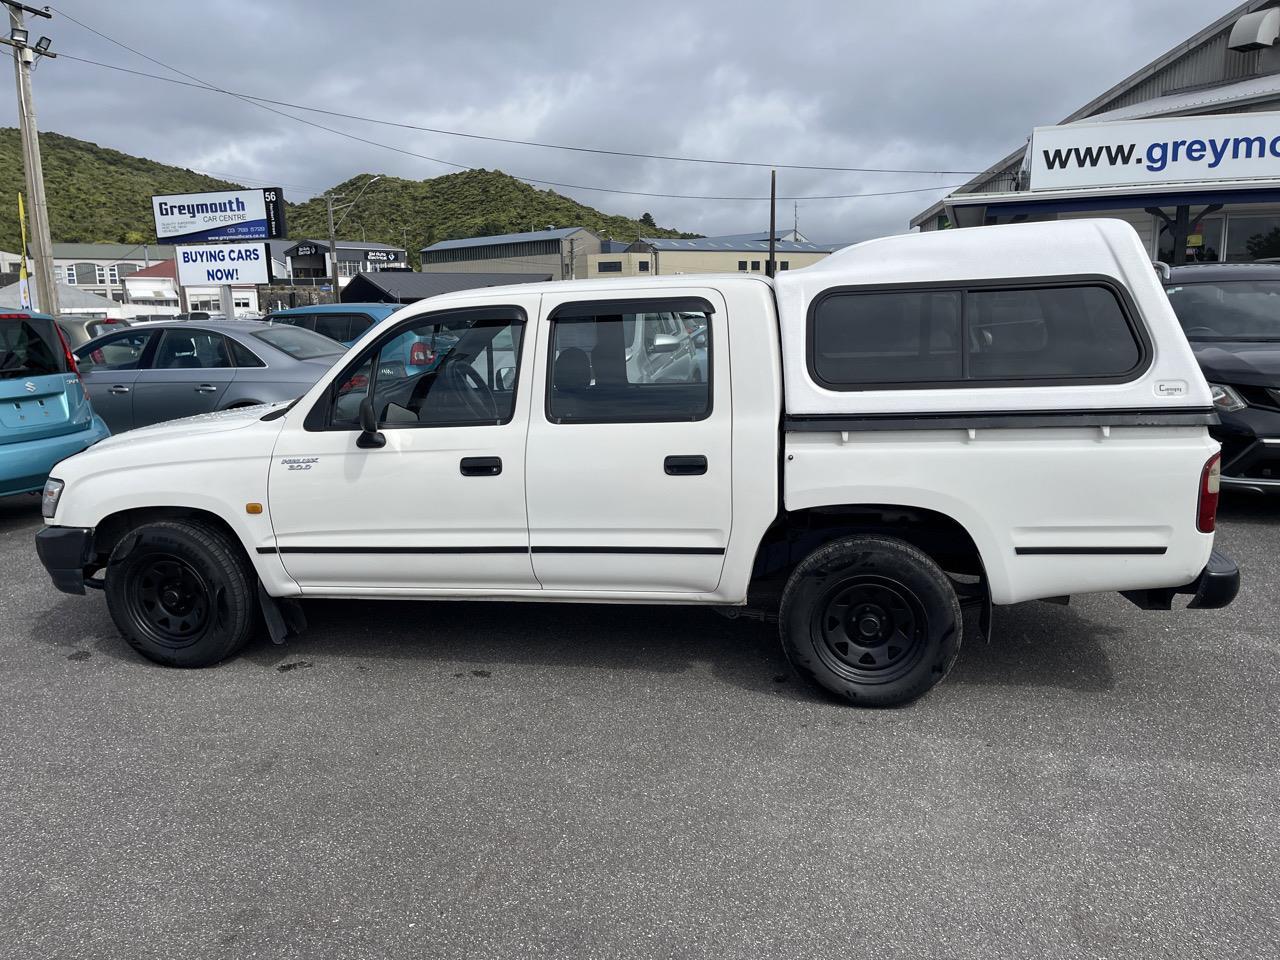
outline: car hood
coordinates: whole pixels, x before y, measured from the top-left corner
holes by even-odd
[[[1268,387],[1280,386],[1280,343],[1274,342],[1221,341],[1207,342],[1191,341],[1192,348],[1207,380],[1218,383]]]
[[[284,401],[210,413],[164,422],[114,435],[96,445],[96,449],[116,448],[158,441],[180,440],[239,429],[258,421],[270,410],[285,406]]]

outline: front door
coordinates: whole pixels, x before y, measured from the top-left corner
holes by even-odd
[[[731,426],[728,338],[723,298],[715,291],[695,288],[659,298],[622,295],[617,299],[587,301],[568,295],[545,296],[534,385],[527,461],[528,509],[535,574],[547,590],[696,593],[713,591],[719,582],[732,521]],[[685,311],[707,319],[708,376],[691,360],[692,340],[663,329],[660,318]]]
[[[220,332],[185,326],[165,328],[148,367],[139,371],[134,388],[133,418],[135,427],[211,412],[219,408],[235,374],[230,345]]]
[[[305,591],[353,595],[441,590],[452,594],[537,590],[529,554],[525,501],[524,462],[530,393],[520,358],[533,350],[525,338],[527,319],[537,315],[537,295],[508,298],[505,304],[425,313],[398,323],[338,372],[322,401],[303,415],[291,415],[276,445],[270,470],[270,513],[282,564]],[[370,399],[384,445],[360,447],[360,404]]]

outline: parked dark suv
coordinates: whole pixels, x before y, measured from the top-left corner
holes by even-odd
[[[1221,424],[1210,431],[1223,447],[1221,483],[1227,487],[1280,494],[1280,264],[1259,263],[1217,264],[1174,266],[1165,282],[1167,294],[1209,383]]]

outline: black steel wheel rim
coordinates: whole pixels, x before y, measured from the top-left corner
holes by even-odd
[[[837,674],[858,682],[887,683],[906,675],[919,661],[927,644],[928,624],[923,602],[907,585],[889,577],[866,575],[845,579],[828,590],[816,605],[813,632],[816,650],[826,665]]]
[[[128,601],[134,621],[155,642],[173,650],[195,643],[204,633],[212,619],[213,595],[206,580],[192,564],[177,555],[157,553],[146,556],[134,571],[128,593]]]

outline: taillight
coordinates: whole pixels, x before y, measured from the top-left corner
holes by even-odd
[[[1212,533],[1215,529],[1220,492],[1221,452],[1214,454],[1203,467],[1200,484],[1197,518],[1197,529],[1203,533]]]
[[[418,340],[411,345],[409,359],[409,365],[414,366],[425,366],[432,362],[434,356],[428,349],[426,344]]]
[[[64,351],[65,358],[70,371],[78,375],[78,365],[60,328],[54,323],[54,328],[58,336]]]

